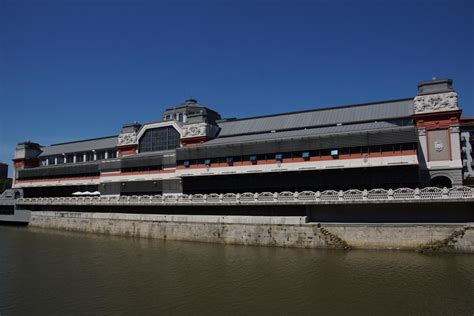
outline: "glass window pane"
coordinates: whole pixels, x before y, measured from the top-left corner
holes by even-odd
[[[164,150],[174,149],[180,146],[180,135],[172,126],[166,126],[168,127],[163,127],[152,129],[147,130],[143,135],[140,140],[139,145],[139,152],[161,151]]]

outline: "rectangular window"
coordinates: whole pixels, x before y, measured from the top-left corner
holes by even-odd
[[[275,160],[280,161],[284,160],[283,159],[283,154],[275,154]]]
[[[310,151],[310,156],[315,157],[320,157],[320,153],[321,154],[319,150],[314,150]]]
[[[338,149],[339,156],[340,155],[348,155],[349,153],[349,148],[340,148],[342,149]]]
[[[205,165],[209,166],[211,164],[211,160],[209,159],[205,159],[204,162]]]
[[[331,150],[327,149],[324,149],[320,150],[320,155],[323,156],[329,156],[331,154]]]
[[[84,155],[83,153],[79,153],[77,154],[76,155],[76,162],[83,162],[84,160]]]
[[[307,159],[311,158],[310,157],[310,153],[308,152],[303,152],[302,154],[302,158]]]
[[[67,155],[66,156],[66,163],[73,163],[74,161],[74,155],[70,154],[69,154]]]
[[[111,158],[116,158],[117,156],[117,151],[115,150],[109,150],[108,152],[108,156],[109,160]]]
[[[233,158],[232,156],[233,162],[239,162],[243,161],[242,158],[242,156],[234,156]]]
[[[382,145],[382,151],[385,152],[390,152],[394,151],[394,146],[390,144],[391,145]]]
[[[234,161],[232,157],[227,157],[226,159],[226,163],[233,163],[233,161]]]
[[[190,162],[191,161],[187,160],[183,162],[183,164],[185,167],[189,167],[190,166]]]
[[[85,155],[85,161],[92,161],[94,156],[94,153],[92,152],[86,152]]]
[[[334,157],[334,156],[338,156],[339,155],[339,151],[337,149],[335,150],[331,150],[330,155]]]
[[[414,150],[415,148],[415,144],[411,143],[407,143],[409,144],[401,144],[401,150]]]
[[[104,160],[105,158],[105,153],[107,152],[103,151],[97,151],[97,160]]]
[[[381,151],[381,146],[370,146],[369,148],[369,152],[372,153],[380,153]]]

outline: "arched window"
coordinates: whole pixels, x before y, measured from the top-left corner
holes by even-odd
[[[151,129],[146,130],[139,142],[139,152],[147,152],[174,149],[180,146],[180,135],[176,129],[170,126],[165,126],[167,127],[162,127]]]
[[[432,178],[430,182],[430,185],[434,187],[442,188],[447,187],[445,188],[450,188],[452,187],[452,183],[450,179],[448,177],[444,176],[437,176],[433,178]]]

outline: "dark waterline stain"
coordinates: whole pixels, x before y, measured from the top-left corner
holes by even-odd
[[[474,256],[457,254],[425,254],[397,251],[350,251],[257,247],[170,241],[84,234],[17,227],[1,226],[0,231],[0,314],[98,314],[109,313],[132,314],[170,313],[179,314],[316,314],[334,315],[343,314],[359,315],[374,314],[395,315],[408,314],[471,315],[474,311]]]

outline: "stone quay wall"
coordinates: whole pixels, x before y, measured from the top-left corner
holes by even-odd
[[[415,250],[425,252],[449,252],[474,253],[474,223],[452,224],[415,224],[411,223],[389,224],[308,223],[305,216],[274,217],[268,216],[221,216],[199,215],[171,215],[69,212],[53,211],[32,212],[29,225],[35,227],[91,233],[174,240],[218,243],[265,246],[343,249],[388,249]]]

